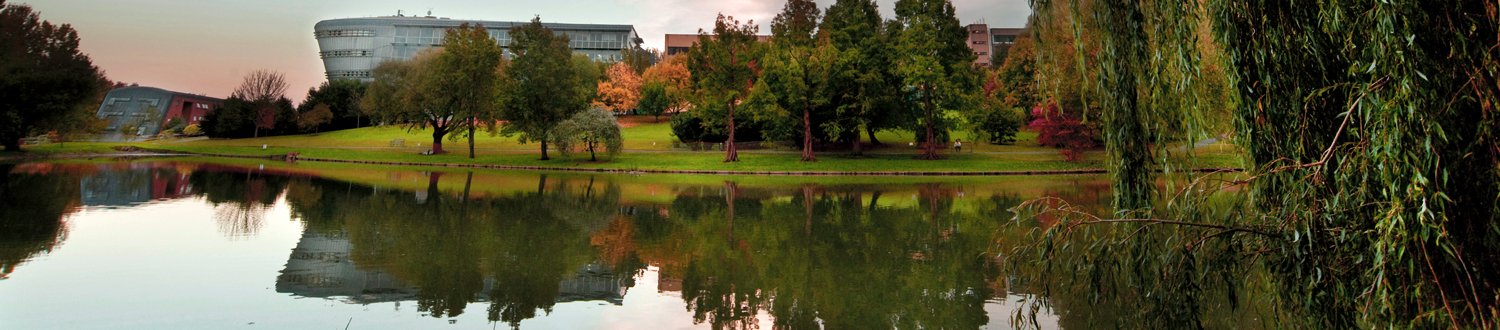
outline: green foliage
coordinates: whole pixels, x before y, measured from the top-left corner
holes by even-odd
[[[700,30],[699,42],[687,52],[687,67],[691,70],[693,85],[697,93],[694,104],[695,116],[702,120],[706,131],[725,134],[727,139],[725,145],[725,162],[738,161],[736,142],[736,131],[740,123],[736,123],[736,107],[747,98],[750,91],[759,77],[761,69],[758,63],[764,48],[757,40],[758,27],[753,21],[742,24],[731,16],[718,15],[712,35]]]
[[[435,79],[429,81],[434,89],[441,92],[436,94],[436,107],[453,109],[452,116],[443,121],[461,121],[456,126],[457,131],[468,138],[470,158],[474,158],[474,142],[476,127],[482,125],[492,132],[500,114],[497,102],[502,71],[504,67],[504,51],[497,42],[492,39],[484,26],[464,24],[448,30],[444,37],[443,50],[432,63]]]
[[[296,125],[296,113],[289,100],[284,98],[277,99],[266,105],[244,99],[238,96],[231,96],[219,107],[205,115],[200,122],[204,133],[210,137],[217,138],[247,138],[259,135],[272,135],[295,134],[300,132]],[[263,131],[257,127],[257,121],[269,113],[270,128]]]
[[[0,145],[7,151],[20,151],[20,139],[52,130],[80,125],[79,118],[91,117],[94,109],[87,106],[102,86],[103,75],[87,55],[80,52],[78,32],[69,24],[55,24],[40,19],[40,15],[27,5],[8,4],[0,0],[0,46],[0,73],[0,98],[5,100],[0,106]]]
[[[1042,100],[1041,90],[1037,83],[1038,70],[1036,42],[1032,36],[1023,34],[1017,38],[1004,59],[991,77],[994,81],[994,93],[985,96],[999,99],[1004,107],[1024,109],[1039,105]]]
[[[661,82],[648,82],[643,85],[637,111],[643,115],[649,115],[655,117],[659,120],[660,116],[663,114],[672,106],[673,102],[668,93],[666,84]]]
[[[968,109],[973,101],[972,93],[978,87],[976,69],[972,67],[974,56],[966,44],[967,32],[959,23],[954,7],[948,0],[899,0],[896,4],[896,27],[899,31],[895,40],[897,57],[893,61],[897,75],[903,79],[910,108],[916,110],[917,127],[924,143],[921,159],[938,159],[939,144],[931,142],[938,140],[940,128],[946,132],[947,112]]]
[[[442,142],[447,135],[463,125],[463,121],[449,120],[457,117],[458,113],[451,103],[443,102],[442,92],[434,81],[440,76],[435,70],[435,62],[442,48],[437,48],[419,54],[410,60],[402,61],[387,61],[377,66],[372,73],[374,82],[369,85],[361,101],[361,107],[370,111],[374,117],[384,122],[400,125],[408,130],[427,129],[432,130],[432,154],[445,154]]]
[[[298,120],[298,125],[301,129],[317,131],[320,126],[331,121],[333,117],[331,107],[326,104],[317,104],[307,111],[299,113]]]
[[[559,150],[567,156],[576,146],[588,151],[591,161],[598,161],[596,151],[602,149],[612,156],[622,151],[623,147],[623,139],[620,126],[613,114],[606,110],[600,109],[592,109],[579,112],[572,117],[558,125],[555,132],[555,142]]]
[[[516,56],[502,82],[502,118],[507,122],[501,132],[507,136],[519,133],[519,140],[524,143],[532,141],[541,142],[541,159],[548,160],[547,148],[551,135],[557,124],[586,109],[592,99],[599,75],[598,68],[587,59],[573,56],[568,37],[564,35],[557,35],[542,25],[539,18],[534,18],[531,23],[515,26],[510,33],[514,40],[508,49]]]
[[[1002,145],[1013,144],[1024,119],[1021,110],[1014,108],[1006,108],[993,101],[987,101],[985,105],[969,115],[969,121],[970,129],[973,136],[991,144]]]
[[[1248,193],[1216,202],[1213,178],[1198,179],[1151,209],[1127,214],[1129,219],[1102,219],[1053,205],[1032,216],[1066,214],[1026,252],[1067,274],[1134,274],[1137,283],[1090,282],[1103,301],[1120,288],[1138,287],[1148,303],[1185,313],[1152,315],[1175,324],[1199,324],[1204,318],[1200,288],[1219,286],[1217,280],[1250,268],[1266,269],[1280,296],[1268,297],[1296,314],[1289,327],[1493,328],[1500,304],[1496,299],[1499,255],[1500,140],[1495,137],[1497,90],[1491,88],[1500,76],[1494,42],[1500,39],[1500,24],[1493,4],[1466,1],[1392,2],[1319,1],[1295,4],[1255,0],[1211,0],[1198,9],[1195,2],[1095,2],[1083,7],[1093,22],[1076,30],[1099,31],[1101,85],[1097,86],[1111,162],[1119,208],[1132,209],[1152,203],[1153,171],[1176,168],[1166,144],[1201,137],[1216,110],[1201,107],[1219,97],[1214,87],[1192,84],[1202,67],[1198,26],[1206,12],[1222,52],[1230,96],[1219,99],[1233,107],[1237,140],[1248,152],[1252,172],[1230,186],[1248,186]],[[1124,228],[1091,230],[1081,228],[1113,223]],[[1044,274],[1023,281],[1057,284]],[[1040,16],[1048,16],[1048,2],[1035,3]],[[1077,256],[1052,264],[1053,256]]]
[[[888,36],[888,25],[883,23],[874,0],[839,0],[828,8],[826,17],[818,30],[826,37],[839,54],[828,76],[828,89],[837,119],[823,123],[823,127],[829,134],[844,137],[850,140],[853,153],[857,155],[862,153],[861,134],[868,133],[873,143],[876,130],[903,128],[910,126],[904,123],[908,117],[900,105],[903,100],[899,97],[902,80],[891,70],[894,51],[889,44],[893,39]]]
[[[774,138],[801,137],[802,161],[815,161],[813,126],[821,126],[822,120],[813,121],[814,112],[821,112],[831,101],[828,88],[831,69],[839,54],[827,40],[814,35],[820,14],[814,2],[807,0],[792,0],[787,3],[781,13],[776,16],[771,25],[773,33],[771,43],[761,58],[762,72],[746,99],[746,107],[757,121],[769,123]]]
[[[299,113],[306,113],[313,110],[316,105],[323,104],[328,106],[332,117],[326,122],[310,129],[317,131],[328,131],[363,127],[373,125],[373,121],[370,117],[368,111],[360,106],[360,102],[367,87],[366,83],[351,79],[334,79],[322,83],[317,87],[309,89],[306,98],[300,103],[297,109]]]

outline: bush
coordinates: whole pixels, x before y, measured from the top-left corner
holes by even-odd
[[[188,125],[182,129],[181,134],[185,136],[198,136],[203,134],[201,127],[197,124]]]
[[[970,118],[971,130],[975,137],[995,145],[1010,144],[1015,143],[1015,137],[1018,132],[1023,120],[1021,110],[1013,108],[995,107],[985,107],[981,112]]]
[[[677,137],[682,142],[697,142],[702,141],[705,132],[702,126],[702,120],[689,114],[678,114],[671,117],[670,122],[673,135]]]
[[[1039,133],[1037,140],[1040,145],[1062,149],[1061,153],[1070,161],[1076,161],[1080,159],[1083,151],[1098,147],[1101,142],[1098,129],[1081,121],[1077,115],[1073,115],[1066,112],[1054,101],[1048,101],[1033,108],[1032,115],[1035,119],[1028,125]]]

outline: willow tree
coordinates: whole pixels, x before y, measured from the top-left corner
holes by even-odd
[[[751,21],[742,23],[732,17],[720,14],[716,20],[712,34],[700,30],[699,42],[687,52],[687,68],[692,72],[691,78],[698,95],[694,104],[706,130],[725,133],[727,137],[725,144],[725,162],[738,162],[738,155],[735,137],[736,129],[736,110],[746,98],[760,75],[760,55],[763,51],[756,35],[760,29]]]
[[[953,5],[948,0],[900,0],[895,3],[896,25],[891,27],[899,30],[894,46],[898,55],[893,62],[896,72],[903,80],[909,91],[907,96],[918,113],[919,127],[923,150],[919,158],[931,160],[940,158],[938,154],[939,145],[937,129],[948,129],[940,126],[948,111],[957,111],[964,108],[977,84],[976,69],[972,66],[975,56],[967,45],[968,33],[958,21]]]
[[[1197,128],[1172,118],[1197,118],[1208,111],[1191,106],[1201,96],[1184,86],[1193,80],[1159,78],[1188,77],[1201,68],[1190,50],[1197,44],[1190,31],[1205,16],[1212,21],[1212,35],[1223,48],[1230,89],[1239,100],[1233,110],[1237,141],[1245,149],[1251,172],[1232,184],[1250,187],[1244,200],[1221,212],[1199,202],[1202,190],[1188,190],[1140,219],[1083,218],[1056,225],[1047,241],[1077,239],[1080,224],[1141,223],[1171,226],[1139,227],[1140,232],[1174,230],[1173,235],[1151,236],[1161,243],[1141,242],[1137,230],[1120,231],[1106,242],[1088,238],[1090,266],[1148,270],[1155,285],[1150,293],[1181,297],[1206,284],[1201,268],[1223,266],[1221,255],[1255,255],[1281,289],[1281,302],[1302,314],[1310,327],[1339,328],[1379,325],[1395,328],[1495,328],[1500,309],[1500,270],[1490,266],[1500,261],[1500,209],[1500,140],[1496,136],[1500,69],[1500,26],[1495,3],[1452,0],[1418,2],[1349,2],[1328,0],[1297,4],[1264,0],[1210,0],[1201,3],[1141,1],[1094,1],[1088,9],[1065,13],[1049,12],[1046,0],[1033,2],[1039,15],[1092,16],[1101,45],[1102,82],[1097,93],[1102,104],[1111,163],[1140,163],[1131,150],[1151,151],[1161,166],[1173,166],[1163,154],[1165,142],[1181,141],[1152,127],[1180,127],[1189,134]],[[1132,169],[1115,173],[1116,186],[1125,186],[1124,208],[1137,204],[1128,200],[1155,180]],[[1052,255],[1079,245],[1046,244]],[[1133,134],[1142,123],[1150,134]],[[1130,255],[1150,250],[1150,257]]]

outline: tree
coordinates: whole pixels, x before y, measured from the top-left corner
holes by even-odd
[[[557,147],[566,155],[576,146],[580,145],[590,153],[590,161],[597,161],[596,150],[603,149],[612,156],[617,154],[623,149],[623,140],[620,127],[615,117],[608,111],[598,108],[578,112],[567,120],[560,123],[556,129],[557,140]]]
[[[92,114],[87,104],[99,90],[104,76],[92,63],[90,58],[79,51],[78,33],[68,24],[57,25],[40,19],[40,15],[28,6],[9,4],[0,0],[0,98],[5,100],[0,106],[0,143],[6,151],[19,151],[21,138],[55,129],[76,126],[78,118],[91,117],[76,113],[83,111]]]
[[[669,97],[666,84],[659,82],[648,82],[642,87],[641,98],[637,108],[640,114],[654,116],[656,121],[660,121],[660,116],[668,110],[672,105],[672,101]]]
[[[1017,38],[1015,42],[1009,49],[1008,54],[992,76],[996,88],[992,95],[1000,100],[1003,106],[1009,108],[1022,108],[1034,106],[1041,100],[1040,91],[1037,85],[1037,57],[1036,43],[1031,35],[1023,34]]]
[[[334,117],[330,105],[319,103],[312,107],[309,111],[303,112],[298,116],[298,126],[304,130],[311,130],[316,133],[321,125],[328,123]]]
[[[548,160],[548,141],[557,124],[588,107],[595,81],[588,81],[588,89],[583,86],[587,73],[575,64],[567,35],[557,35],[541,24],[540,18],[535,18],[528,24],[519,25],[511,29],[512,43],[509,48],[515,56],[508,73],[503,79],[502,104],[502,119],[507,121],[502,131],[505,135],[519,134],[519,140],[523,143],[535,141],[540,143],[542,160]]]
[[[748,104],[763,110],[756,112],[774,122],[786,122],[788,118],[799,122],[801,130],[802,150],[801,161],[817,161],[813,146],[813,110],[829,104],[827,88],[830,67],[838,55],[825,39],[821,40],[814,34],[821,16],[815,2],[808,0],[791,0],[786,3],[782,11],[774,18],[771,26],[773,33],[770,46],[764,57],[764,71],[751,93]],[[793,111],[800,112],[800,116],[792,115]]]
[[[383,121],[400,124],[408,130],[431,129],[433,140],[432,154],[444,154],[443,138],[463,125],[456,110],[441,101],[441,93],[431,81],[438,76],[433,67],[441,48],[431,50],[422,52],[410,60],[402,61],[387,61],[376,67],[372,74],[374,82],[370,84],[361,101],[361,107],[367,109]]]
[[[309,89],[306,98],[299,104],[298,113],[305,113],[313,110],[312,107],[321,104],[327,105],[332,115],[328,123],[322,124],[312,129],[319,131],[328,131],[363,127],[371,124],[366,110],[360,107],[360,101],[367,87],[365,83],[351,79],[332,79],[324,82],[314,88]]]
[[[451,119],[461,121],[458,127],[467,129],[469,158],[475,158],[475,131],[477,126],[484,125],[492,129],[499,116],[498,91],[504,63],[503,57],[504,51],[496,41],[492,39],[484,26],[465,23],[456,28],[449,29],[444,37],[443,50],[433,62],[436,79],[428,81],[437,90],[435,106],[454,110]]]
[[[675,112],[685,109],[693,93],[692,86],[692,75],[686,65],[687,56],[679,54],[667,57],[648,68],[643,75],[644,84],[659,83],[665,86],[667,98],[671,101],[668,110]]]
[[[819,30],[821,34],[826,35],[838,55],[836,61],[830,69],[828,89],[837,119],[825,124],[832,133],[847,136],[850,141],[852,153],[856,155],[862,154],[861,133],[868,133],[872,142],[876,142],[874,133],[889,116],[898,95],[900,78],[894,75],[891,68],[889,39],[885,35],[886,26],[882,21],[875,2],[871,0],[839,0],[830,6]]]
[[[651,66],[655,65],[660,53],[653,49],[650,50],[641,48],[639,45],[632,42],[634,46],[621,50],[620,61],[617,63],[623,63],[632,69],[635,74],[640,75]]]
[[[276,127],[277,112],[276,101],[283,97],[288,85],[283,74],[267,70],[256,70],[244,77],[241,83],[231,95],[250,102],[252,102],[254,111],[253,121],[254,127],[254,137],[258,137],[261,129],[272,129]]]
[[[735,110],[746,97],[758,78],[761,70],[758,62],[762,51],[756,36],[759,30],[752,20],[743,24],[732,17],[719,14],[712,35],[700,29],[699,42],[688,51],[687,66],[693,74],[692,79],[697,95],[695,104],[707,130],[725,132],[727,136],[725,143],[725,162],[738,162],[738,150],[735,143],[736,123]]]
[[[617,62],[609,67],[605,74],[605,79],[597,83],[598,100],[595,102],[596,106],[604,108],[618,114],[627,112],[636,109],[641,98],[641,90],[642,80],[632,67],[624,62]]]
[[[969,97],[968,93],[975,88],[972,74],[976,71],[972,66],[974,56],[966,44],[968,32],[958,23],[953,5],[947,0],[899,0],[896,4],[896,28],[900,29],[896,42],[899,55],[894,62],[898,74],[902,77],[908,91],[907,95],[920,114],[918,119],[924,131],[922,159],[938,159],[939,136],[936,132],[947,111],[963,109]]]

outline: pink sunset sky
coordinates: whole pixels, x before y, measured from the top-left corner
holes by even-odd
[[[768,23],[785,2],[781,0],[596,0],[567,1],[549,0],[476,1],[318,0],[208,1],[196,0],[35,0],[7,1],[14,4],[28,4],[41,13],[43,20],[74,25],[80,35],[83,49],[111,80],[226,98],[246,73],[263,68],[284,73],[291,85],[287,97],[299,103],[309,89],[325,80],[312,25],[324,19],[394,15],[399,9],[409,14],[424,14],[430,9],[434,15],[459,19],[525,21],[538,14],[545,22],[616,24],[633,24],[649,48],[661,48],[664,33],[696,33],[700,28],[711,27],[714,17],[721,12],[743,20],[752,19],[768,34]],[[984,22],[994,27],[1022,27],[1030,11],[1026,0],[952,0],[963,24]],[[894,0],[877,0],[885,17],[892,17]],[[817,0],[825,10],[833,0]]]

